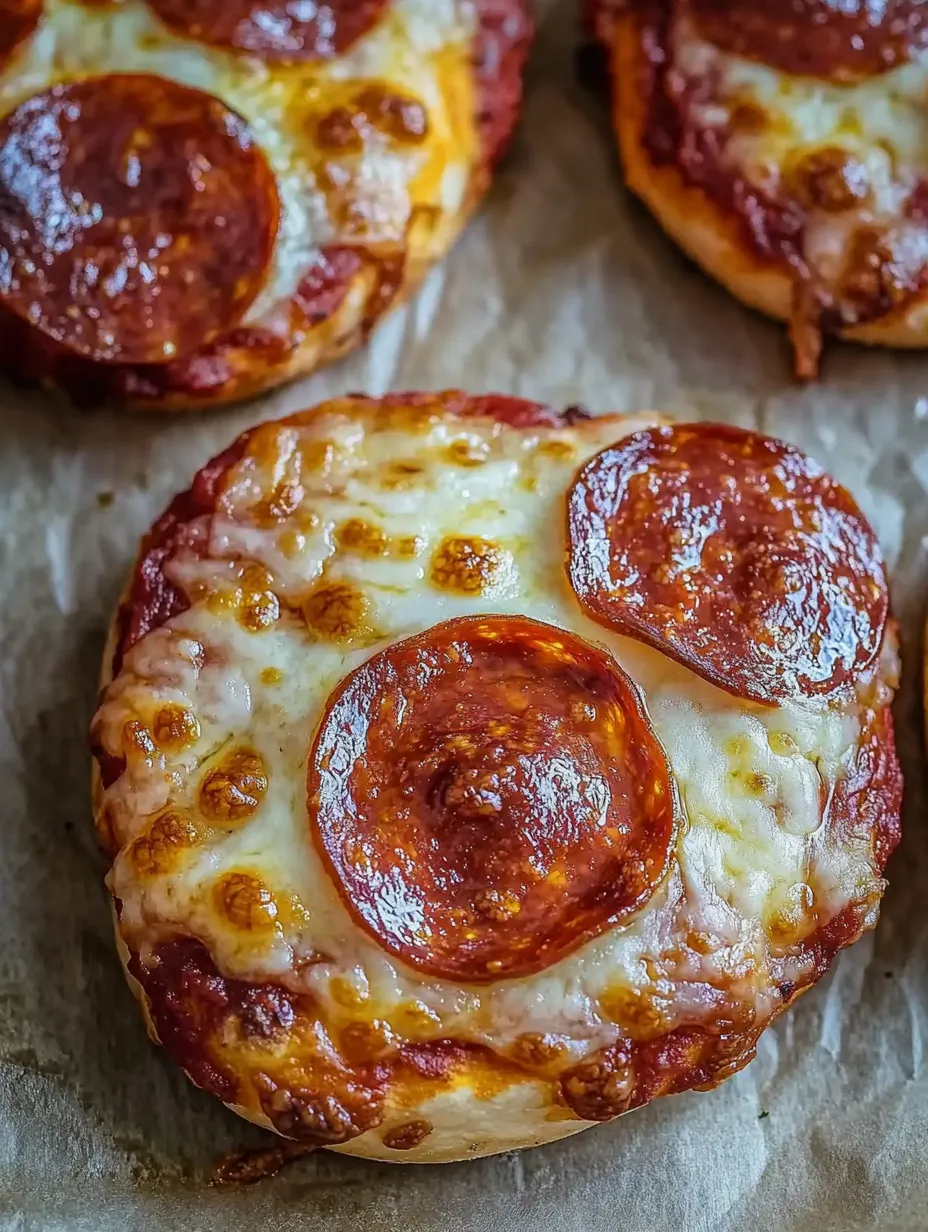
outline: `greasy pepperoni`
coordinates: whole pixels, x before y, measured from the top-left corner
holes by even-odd
[[[382,19],[393,0],[328,0],[322,3],[288,0],[149,0],[150,6],[163,22],[179,34],[205,43],[247,53],[272,62],[294,62],[331,59],[343,53]]]
[[[477,27],[473,57],[476,82],[477,124],[488,165],[493,166],[505,152],[516,123],[523,93],[522,74],[533,35],[533,22],[527,0],[475,0]]]
[[[210,95],[155,76],[116,74],[57,86],[24,102],[0,123],[0,297],[16,314],[69,351],[101,362],[166,362],[204,344],[238,321],[264,282],[280,213],[275,180],[263,154],[253,143],[243,120]]]
[[[43,0],[0,0],[0,69],[4,67],[5,62],[21,42],[36,29],[42,13]]]
[[[650,644],[732,694],[760,702],[828,696],[846,688],[872,663],[881,647],[889,604],[884,565],[874,534],[850,495],[801,452],[775,439],[727,425],[695,424],[651,429],[633,435],[596,455],[580,472],[568,497],[569,578],[580,603],[596,621]]]
[[[633,686],[612,658],[571,633],[518,616],[490,616],[453,619],[385,650],[358,667],[332,694],[311,751],[307,780],[312,833],[348,909],[379,943],[411,965],[442,977],[482,982],[540,971],[614,924],[627,919],[649,899],[664,874],[674,833],[674,796],[665,759]]]
[[[702,35],[725,51],[757,60],[788,73],[812,75],[835,80],[852,80],[883,72],[909,59],[912,54],[928,45],[928,11],[923,0],[768,0],[760,4],[753,0],[690,0]]]

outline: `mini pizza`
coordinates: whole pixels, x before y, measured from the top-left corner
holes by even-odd
[[[928,115],[924,103],[928,82],[928,10],[920,0],[842,0],[627,0],[588,0],[595,34],[607,51],[613,84],[614,119],[628,184],[687,253],[745,303],[789,324],[798,377],[816,376],[824,333],[864,343],[920,348],[928,345]]]
[[[0,0],[0,371],[62,387],[79,405],[112,400],[161,410],[208,406],[245,398],[309,371],[354,347],[448,249],[485,192],[515,124],[531,27],[527,0],[330,0],[323,4],[261,0]]]
[[[798,450],[761,434],[706,423],[668,426],[651,414],[594,418],[509,398],[448,393],[346,398],[251,431],[202,469],[149,532],[115,620],[93,732],[96,825],[108,853],[119,950],[152,1032],[191,1079],[246,1117],[293,1140],[390,1161],[447,1161],[551,1141],[675,1091],[712,1087],[750,1061],[760,1032],[877,919],[885,864],[899,837],[900,779],[889,707],[899,667],[883,562],[873,532],[848,493]]]

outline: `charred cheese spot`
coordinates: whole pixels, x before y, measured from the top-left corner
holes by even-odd
[[[383,1134],[383,1144],[390,1149],[400,1151],[411,1150],[420,1145],[432,1131],[432,1126],[427,1120],[414,1120],[390,1129]]]
[[[303,614],[309,630],[321,640],[341,644],[365,643],[374,640],[374,632],[371,621],[371,602],[363,592],[347,582],[330,582],[319,585],[303,603]]]
[[[511,1055],[513,1060],[531,1070],[543,1071],[561,1062],[565,1054],[565,1046],[562,1040],[550,1034],[530,1032],[519,1035],[514,1042]]]
[[[155,742],[162,751],[176,752],[195,744],[200,737],[200,725],[194,714],[187,707],[175,704],[168,704],[159,709],[154,718],[152,725],[152,733]]]
[[[454,465],[466,468],[480,467],[486,463],[490,455],[489,445],[484,441],[462,438],[451,442],[446,451],[446,458]]]
[[[853,154],[838,147],[825,147],[803,153],[787,173],[787,179],[799,200],[808,206],[832,213],[838,213],[852,209],[867,200],[870,192],[868,174],[864,165]]]
[[[413,559],[420,555],[424,549],[425,545],[425,541],[419,536],[408,536],[399,538],[396,542],[396,555],[401,559]]]
[[[355,518],[347,521],[338,528],[336,536],[339,547],[345,550],[361,556],[373,558],[387,555],[389,548],[389,538],[382,529],[361,519]]]
[[[629,1110],[635,1093],[635,1081],[630,1047],[623,1043],[606,1050],[569,1070],[561,1080],[562,1091],[566,1101],[576,1115],[585,1120],[601,1121],[611,1119]]]
[[[380,1018],[350,1024],[342,1033],[340,1038],[342,1054],[353,1063],[368,1064],[381,1058],[396,1050],[397,1040],[389,1024]]]
[[[573,459],[576,455],[576,447],[570,441],[554,437],[541,441],[537,451],[544,457],[556,460],[564,461]]]
[[[385,468],[380,483],[381,489],[387,492],[393,491],[408,490],[420,487],[424,466],[419,462],[408,460],[399,460],[391,463]]]
[[[271,930],[277,921],[278,911],[274,896],[258,877],[249,872],[233,872],[220,879],[214,887],[213,896],[217,911],[234,927],[243,931],[258,932]]]
[[[301,459],[301,467],[303,472],[318,477],[328,475],[332,469],[337,453],[335,442],[324,440],[310,440],[301,443],[300,455]]]
[[[222,762],[207,774],[200,787],[199,796],[200,811],[206,820],[219,825],[242,822],[252,816],[260,806],[268,787],[268,779],[263,760],[257,752],[246,748],[238,748],[227,755]]]
[[[447,536],[439,545],[432,557],[430,579],[435,588],[471,595],[479,595],[491,588],[505,568],[508,558],[507,553],[496,544],[481,537],[460,538]]]
[[[779,909],[766,921],[766,930],[772,941],[779,945],[789,945],[794,944],[813,931],[816,922],[814,917],[815,895],[811,885],[799,882],[789,888]]]
[[[270,528],[287,521],[301,506],[304,496],[304,489],[299,481],[291,479],[283,481],[275,487],[271,494],[252,507],[251,515],[256,525],[264,529]]]
[[[370,992],[366,978],[350,980],[340,976],[334,976],[329,982],[329,991],[336,1004],[345,1008],[354,1009],[366,1004],[370,998]]]
[[[275,667],[267,667],[262,670],[260,677],[262,684],[269,687],[275,687],[281,684],[285,678],[285,674],[282,669]]]
[[[664,1012],[668,1004],[649,990],[623,986],[608,990],[599,997],[600,1011],[610,1021],[618,1025],[629,1038],[637,1040],[649,1039],[666,1029],[666,1018]]]
[[[237,618],[241,626],[251,632],[261,632],[273,626],[280,618],[280,605],[277,595],[271,590],[245,592],[238,609]]]
[[[405,1037],[410,1039],[433,1038],[441,1027],[441,1020],[438,1014],[421,1000],[405,1003],[398,1006],[393,1017],[395,1027]]]
[[[348,102],[332,108],[315,121],[316,142],[324,149],[341,152],[362,153],[371,140],[379,135],[402,144],[420,145],[428,133],[428,116],[420,100],[399,93],[387,85],[370,84],[355,93]]]
[[[153,821],[146,834],[135,840],[129,848],[129,858],[140,877],[146,878],[171,872],[178,867],[185,852],[196,846],[199,840],[199,833],[193,821],[181,812],[171,810],[162,814]]]

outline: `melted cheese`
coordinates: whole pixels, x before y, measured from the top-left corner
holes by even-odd
[[[335,61],[309,65],[275,65],[172,35],[142,0],[125,0],[117,6],[89,7],[71,0],[45,0],[42,25],[0,74],[0,114],[60,82],[113,72],[154,73],[212,94],[245,118],[277,178],[281,207],[280,228],[265,286],[245,316],[245,323],[288,329],[287,303],[324,243],[398,244],[417,216],[430,221],[423,237],[428,253],[440,253],[450,240],[465,205],[477,152],[472,85],[471,44],[475,23],[471,7],[462,0],[395,0],[388,17]],[[423,141],[400,142],[377,130],[367,132],[362,154],[323,150],[316,141],[316,124],[336,107],[349,105],[365,85],[375,85],[422,103],[429,125]],[[326,174],[327,163],[339,167],[337,188]]]
[[[680,19],[674,34],[675,63],[685,78],[719,82],[713,101],[693,105],[693,119],[709,128],[725,128],[732,133],[727,155],[743,175],[777,199],[799,199],[807,215],[802,256],[821,285],[834,285],[853,260],[853,241],[860,228],[876,228],[897,266],[901,281],[909,270],[915,275],[928,261],[928,230],[921,221],[905,219],[905,205],[911,193],[928,175],[928,113],[924,107],[928,83],[928,57],[924,56],[890,71],[853,84],[834,84],[818,79],[787,74],[754,61],[723,52],[701,38],[687,19]],[[834,165],[831,175],[844,176],[836,167],[844,154],[852,194],[848,194],[838,178],[816,190],[811,158],[824,154]]]
[[[96,720],[97,737],[113,754],[127,753],[127,770],[105,795],[106,811],[124,848],[111,873],[111,889],[122,902],[121,930],[144,953],[179,928],[204,938],[223,973],[313,991],[328,1022],[376,1016],[408,1038],[452,1036],[504,1047],[525,1031],[557,1033],[577,1055],[633,1029],[639,1015],[666,1028],[713,1019],[723,1004],[760,1022],[779,1004],[769,964],[855,897],[880,889],[867,841],[839,843],[822,821],[824,803],[852,757],[860,734],[860,705],[759,707],[727,695],[660,654],[591,623],[577,605],[564,573],[564,499],[578,465],[620,435],[655,422],[650,416],[523,431],[442,416],[424,422],[346,401],[297,426],[267,426],[253,444],[259,456],[235,470],[219,514],[199,530],[209,536],[208,555],[174,560],[169,575],[196,598],[193,607],[132,649]],[[567,628],[608,649],[640,685],[678,785],[686,816],[670,874],[653,899],[628,924],[601,935],[538,975],[465,988],[410,969],[353,924],[310,840],[305,795],[306,757],[331,689],[372,653],[453,615],[511,611]],[[258,755],[262,778],[239,781],[254,803],[232,807],[227,823],[203,824],[202,784],[235,777],[235,756],[242,748]],[[132,854],[166,808],[178,815],[177,840]],[[446,568],[449,541],[470,540],[463,574]],[[894,677],[896,649],[889,640],[881,673]]]

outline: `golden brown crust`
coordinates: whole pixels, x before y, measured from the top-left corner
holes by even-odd
[[[650,92],[654,69],[643,40],[641,14],[626,10],[612,21],[610,73],[614,83],[613,119],[628,187],[647,205],[670,237],[704,270],[746,305],[793,326],[793,341],[800,353],[813,351],[807,366],[814,370],[819,341],[802,336],[804,319],[817,332],[814,304],[808,312],[799,300],[806,288],[786,261],[759,253],[746,240],[741,219],[702,188],[688,181],[680,167],[671,161],[658,165],[649,152]],[[844,326],[828,322],[828,333],[850,341],[901,348],[928,347],[928,304],[924,293],[905,297],[899,305],[860,325]],[[814,371],[799,371],[798,375],[814,375]]]

